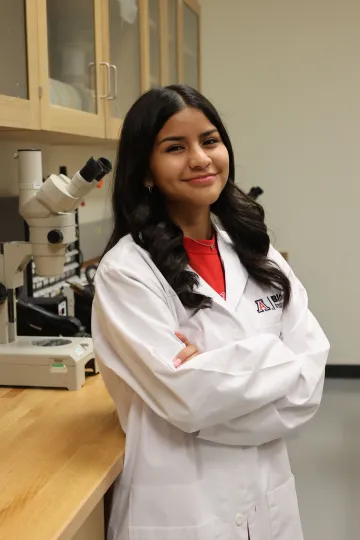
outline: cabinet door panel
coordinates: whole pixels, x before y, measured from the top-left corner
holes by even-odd
[[[161,38],[159,0],[149,0],[149,39],[150,61],[150,87],[158,87],[161,83],[161,63],[160,56]]]
[[[184,22],[183,41],[184,67],[184,82],[189,85],[199,90],[200,83],[199,70],[199,16],[192,6],[184,2],[183,13]]]
[[[178,24],[178,32],[179,54],[178,56],[180,81],[193,87],[199,90],[201,86],[200,75],[201,70],[200,65],[200,6],[196,0],[178,0],[179,4],[179,8],[178,15],[179,19]]]
[[[11,2],[2,2],[0,6],[0,68],[1,72],[0,83],[0,126],[37,129],[39,125],[38,67],[37,48],[37,29],[36,4],[30,0],[11,0]]]
[[[178,83],[179,79],[178,72],[178,13],[177,0],[168,0],[168,27],[168,35],[169,65],[169,84],[174,84]]]
[[[95,114],[97,113],[96,88],[96,73],[95,64],[96,60],[95,43],[95,17],[93,0],[82,0],[75,2],[71,0],[46,0],[47,21],[48,53],[48,64],[50,95],[51,104]]]
[[[5,2],[0,8],[0,70],[1,74],[0,81],[0,94],[22,99],[29,99],[28,82],[27,61],[26,24],[26,6],[24,0],[13,0],[10,2]]]
[[[101,0],[38,0],[39,30],[40,74],[43,96],[41,103],[41,126],[46,130],[103,138],[105,134],[104,106],[101,97],[105,91],[105,78],[104,67],[101,63],[102,59],[102,47]]]
[[[128,11],[122,10],[118,0],[108,0],[109,4],[109,16],[110,64],[117,69],[112,68],[110,79],[111,86],[108,98],[110,102],[111,116],[122,120],[132,104],[141,92],[140,69],[140,38],[139,17],[138,8],[136,0],[132,4],[133,9]]]

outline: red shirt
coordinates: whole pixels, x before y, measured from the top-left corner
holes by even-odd
[[[209,284],[222,298],[226,299],[226,292],[225,275],[215,236],[210,240],[201,240],[201,245],[188,237],[184,237],[184,246],[188,256],[191,268]],[[213,249],[210,247],[214,244]]]

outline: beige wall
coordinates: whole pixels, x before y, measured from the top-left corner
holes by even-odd
[[[359,235],[360,163],[360,73],[359,64],[360,34],[359,30],[360,4],[357,0],[273,0],[204,0],[202,7],[203,91],[218,107],[224,117],[235,147],[237,178],[244,188],[259,185],[266,191],[260,200],[265,207],[275,247],[289,252],[291,265],[308,289],[311,307],[323,325],[332,343],[331,361],[344,362],[360,361],[358,342],[359,330],[359,289],[357,285],[360,265]]]

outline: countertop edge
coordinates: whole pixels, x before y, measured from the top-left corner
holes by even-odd
[[[62,530],[55,534],[51,540],[71,540],[76,533],[100,501],[122,471],[124,462],[124,452],[121,453],[123,454],[119,456],[109,470],[100,478],[98,483],[91,495],[83,500],[82,504],[74,510],[73,514],[69,516],[69,520],[65,523]]]

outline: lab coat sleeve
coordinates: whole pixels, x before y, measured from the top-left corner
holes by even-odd
[[[283,314],[282,328],[283,340],[284,345],[290,349],[301,366],[300,372],[296,382],[286,395],[258,409],[222,424],[217,425],[200,431],[198,436],[203,439],[223,444],[251,446],[260,445],[279,438],[285,438],[313,417],[319,407],[323,390],[325,366],[329,350],[329,343],[318,323],[308,308],[308,302],[307,293],[288,265],[282,263],[283,269],[288,272],[292,287],[292,295],[290,304]]]
[[[164,293],[156,279],[144,278],[145,274],[133,271],[129,265],[122,269],[112,261],[103,261],[97,273],[95,281],[96,292],[93,309],[93,341],[96,355],[100,362],[125,381],[145,402],[158,415],[185,432],[191,433],[221,424],[258,410],[278,401],[280,409],[286,406],[293,390],[299,383],[304,364],[304,358],[293,351],[274,334],[257,335],[235,342],[230,342],[221,348],[202,353],[175,370],[173,360],[184,346],[173,333],[179,329],[166,300]]]

